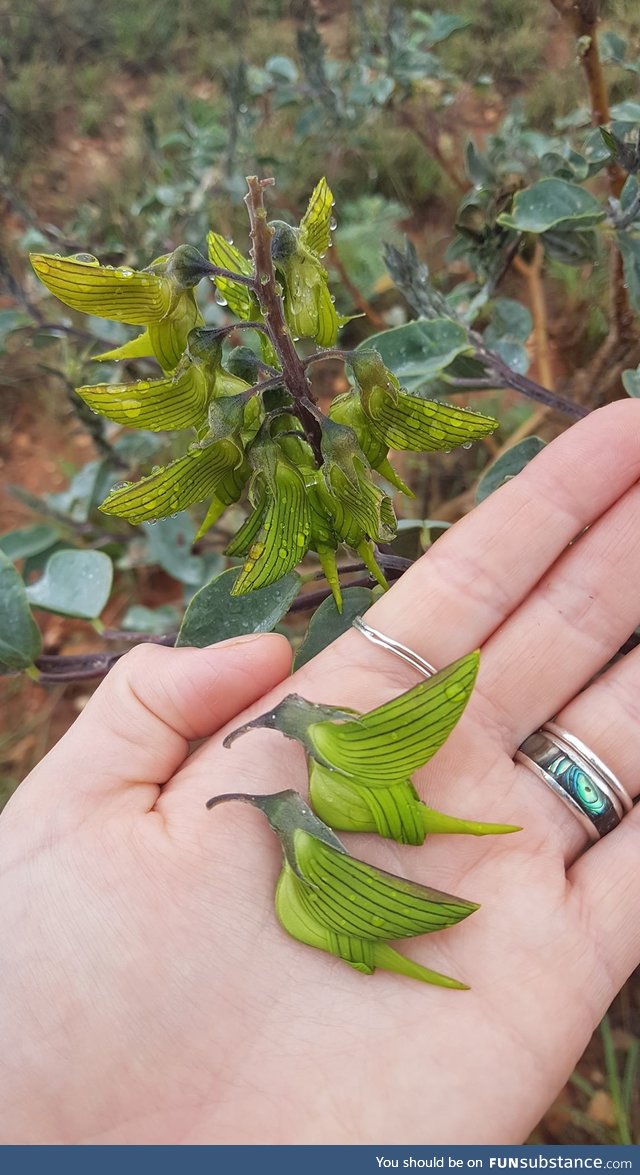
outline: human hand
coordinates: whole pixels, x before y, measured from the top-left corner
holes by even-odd
[[[440,666],[480,646],[481,670],[471,703],[447,744],[414,781],[433,806],[464,817],[519,823],[524,831],[501,838],[434,837],[412,850],[369,837],[347,837],[349,851],[386,869],[483,904],[481,910],[456,928],[406,944],[407,955],[472,984],[470,993],[430,988],[379,971],[370,979],[286,937],[272,913],[281,850],[258,812],[230,804],[207,815],[203,803],[216,792],[304,789],[307,771],[301,750],[274,732],[258,732],[223,750],[223,735],[294,689],[309,699],[367,710],[416,683],[415,672],[351,631],[289,680],[287,643],[276,635],[201,651],[143,647],[122,658],[65,738],[24,782],[0,819],[0,942],[5,978],[1,1014],[0,1136],[3,1142],[214,1143],[505,1143],[523,1140],[566,1079],[608,1004],[640,957],[638,811],[583,855],[587,835],[561,802],[512,755],[525,737],[553,715],[602,757],[632,794],[637,794],[639,649],[580,692],[639,623],[640,406],[626,401],[597,412],[559,438],[522,473],[451,530],[366,614],[369,622]],[[186,740],[214,735],[188,758]]]

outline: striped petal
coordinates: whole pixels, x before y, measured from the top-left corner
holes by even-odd
[[[453,663],[428,680],[352,722],[322,722],[310,725],[308,734],[319,761],[342,774],[366,781],[370,787],[385,787],[408,780],[413,773],[435,755],[457,723],[469,699],[478,670],[479,654],[474,652]]]
[[[423,843],[425,834],[420,802],[411,784],[403,783],[387,788],[369,788],[366,783],[339,775],[311,760],[309,779],[309,796],[317,816],[331,827],[340,831],[371,832],[401,843],[419,845]]]
[[[322,257],[329,247],[331,236],[332,209],[334,204],[333,195],[324,176],[316,186],[311,196],[305,213],[300,223],[304,245],[318,257]]]
[[[450,449],[489,435],[498,427],[498,422],[491,418],[464,409],[425,399],[399,390],[393,398],[384,388],[375,388],[371,394],[363,398],[363,406],[374,430],[381,440],[392,449],[430,452]]]
[[[148,330],[145,330],[133,339],[116,348],[92,357],[93,361],[102,362],[142,357],[149,357],[153,356],[153,348]]]
[[[412,937],[440,930],[458,923],[478,908],[474,903],[393,875],[336,850],[302,829],[294,832],[294,848],[299,869],[309,886],[304,897],[305,906],[319,923],[338,933],[374,942]]]
[[[214,280],[220,295],[226,302],[231,313],[243,320],[260,320],[262,317],[256,296],[246,285],[218,276]],[[251,263],[229,242],[220,234],[210,231],[207,237],[209,257],[212,264],[248,276],[253,274]]]
[[[77,393],[89,407],[117,423],[131,427],[158,431],[196,427],[206,416],[208,393],[205,381],[192,364],[179,377],[149,381],[138,381],[132,384],[98,385],[84,386],[76,389]]]
[[[310,524],[304,483],[294,468],[279,462],[276,472],[276,494],[268,496],[266,508],[256,540],[249,549],[246,562],[232,590],[232,595],[240,595],[275,582],[292,570],[303,558],[308,548]]]
[[[204,325],[204,320],[199,310],[193,289],[188,289],[181,292],[175,301],[170,315],[158,324],[150,324],[149,333],[153,354],[164,371],[173,371],[180,361],[186,348],[188,336],[191,330]]]
[[[46,287],[66,305],[82,312],[129,324],[159,323],[169,311],[171,304],[171,286],[168,280],[160,276],[125,269],[101,266],[96,259],[81,260],[76,257],[63,258],[50,255],[31,254],[30,259],[35,272]]]
[[[239,464],[242,459],[239,449],[231,442],[222,441],[202,449],[195,449],[165,467],[135,483],[114,488],[99,508],[102,512],[126,519],[133,524],[165,518],[213,495],[219,483],[231,469]]]

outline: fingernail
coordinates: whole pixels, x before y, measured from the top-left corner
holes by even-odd
[[[265,635],[271,635],[262,633],[252,633],[234,637],[206,646],[208,648],[213,648],[217,649],[234,647],[234,646],[260,640]]]

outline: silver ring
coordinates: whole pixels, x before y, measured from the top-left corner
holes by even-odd
[[[624,815],[632,809],[633,802],[618,778],[582,740],[551,720],[525,739],[516,753],[515,760],[534,772],[556,794],[578,819],[592,840],[596,841],[617,827]]]
[[[373,643],[386,649],[410,665],[427,678],[433,676],[438,672],[436,668],[408,647],[394,640],[366,623],[361,616],[356,616],[352,622],[352,627]]]

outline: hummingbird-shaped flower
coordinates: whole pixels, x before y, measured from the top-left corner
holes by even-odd
[[[302,744],[310,760],[310,800],[318,815],[330,825],[344,831],[374,832],[402,843],[422,844],[428,832],[456,832],[480,835],[517,831],[514,826],[462,820],[439,813],[423,804],[410,781],[410,776],[436,754],[460,719],[472,691],[480,662],[477,651],[457,660],[432,677],[365,715],[309,702],[291,694],[271,710],[226,736],[225,747],[250,729],[273,728]]]
[[[185,353],[174,373],[157,380],[141,380],[127,384],[96,384],[79,387],[75,391],[87,405],[107,418],[125,426],[153,431],[178,430],[188,428],[198,429],[206,422],[208,405],[214,397],[234,395],[247,389],[250,385],[225,369],[222,364],[222,343],[220,331],[196,328],[188,334]]]
[[[287,457],[275,440],[266,433],[258,436],[247,455],[253,471],[249,492],[252,510],[245,522],[227,548],[226,553],[233,556],[242,555],[246,556],[244,565],[232,589],[232,595],[241,595],[273,583],[287,574],[299,563],[306,553],[309,545],[310,525],[308,504],[305,483],[299,471]]]
[[[195,286],[212,271],[210,265],[194,246],[182,245],[171,253],[157,259],[141,272],[124,266],[117,268],[101,265],[93,255],[81,254],[65,258],[56,255],[30,254],[32,266],[43,284],[67,306],[85,313],[123,323],[146,326],[143,333],[122,346],[94,358],[101,360],[154,356],[164,371],[171,372],[176,368],[185,349],[188,334],[195,327],[205,325],[195,300]]]
[[[207,808],[234,800],[247,803],[262,811],[280,840],[283,851],[283,865],[275,893],[276,914],[283,928],[296,940],[336,956],[367,976],[379,968],[442,987],[465,989],[467,985],[418,964],[393,949],[388,941],[414,937],[453,926],[477,910],[478,905],[380,870],[350,855],[328,826],[318,819],[296,791],[287,790],[271,795],[258,796],[239,793],[220,795],[208,801]]]
[[[491,434],[498,426],[498,422],[491,418],[471,411],[413,395],[402,389],[398,380],[385,366],[378,352],[372,349],[352,352],[348,361],[356,382],[363,414],[374,437],[389,449],[425,452],[449,450]],[[345,415],[345,398],[341,397],[331,414],[335,420]],[[364,428],[364,422],[356,411],[356,420],[348,422],[358,431]],[[346,393],[347,406],[355,398],[353,393]],[[372,444],[364,435],[364,448]],[[388,477],[388,471],[381,470],[384,476]]]

